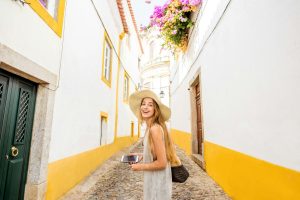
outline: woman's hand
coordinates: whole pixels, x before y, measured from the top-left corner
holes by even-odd
[[[132,170],[135,171],[142,171],[142,164],[132,164],[131,167]]]

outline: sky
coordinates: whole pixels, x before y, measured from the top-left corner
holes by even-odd
[[[147,0],[131,0],[131,2],[135,16],[137,23],[138,29],[140,26],[140,24],[147,26],[148,25],[150,21],[149,19],[153,12],[155,6],[159,5],[159,6],[163,5],[166,1],[167,0],[151,0],[151,3],[149,4],[144,2]]]

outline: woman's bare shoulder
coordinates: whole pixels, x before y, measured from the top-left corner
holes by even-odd
[[[151,126],[150,131],[151,135],[162,135],[163,133],[162,134],[162,129],[160,125],[158,124],[153,124],[155,125]]]

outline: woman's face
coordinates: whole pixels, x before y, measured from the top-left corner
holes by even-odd
[[[151,118],[154,114],[154,104],[153,99],[149,98],[144,98],[142,102],[140,110],[141,110],[141,114],[143,118],[143,119],[147,119]]]

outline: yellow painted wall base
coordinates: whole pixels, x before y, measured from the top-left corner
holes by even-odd
[[[171,136],[175,144],[177,145],[185,151],[187,155],[191,155],[191,134],[189,133],[174,129],[171,129]]]
[[[56,199],[61,196],[72,188],[93,171],[102,163],[109,158],[114,154],[123,148],[127,147],[139,139],[136,137],[121,137],[116,139],[114,143],[107,145],[73,156],[54,162],[49,164],[48,169],[48,180],[46,196],[46,200],[51,200]]]
[[[207,172],[225,191],[232,199],[237,200],[300,200],[300,172],[295,171],[260,160],[255,158],[206,141],[205,140],[204,147],[205,149],[204,154]]]

